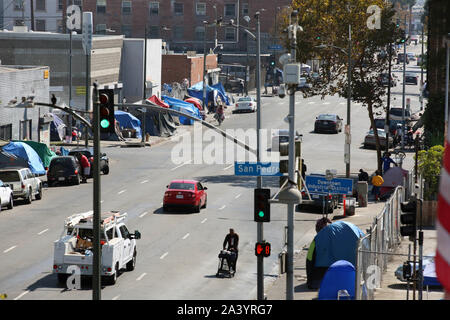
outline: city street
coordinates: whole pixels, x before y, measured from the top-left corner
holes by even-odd
[[[190,162],[175,165],[171,160],[171,151],[179,141],[172,139],[155,146],[144,148],[130,148],[110,147],[101,149],[110,157],[110,173],[101,177],[102,211],[115,210],[128,213],[127,227],[130,231],[139,230],[143,238],[137,241],[137,265],[134,271],[121,273],[115,286],[105,286],[102,291],[102,300],[147,299],[219,299],[256,299],[256,258],[254,254],[257,227],[253,219],[253,190],[256,186],[256,178],[235,176],[233,164],[194,164]],[[93,183],[91,179],[86,184],[45,188],[42,200],[26,205],[18,201],[14,209],[0,211],[0,293],[6,293],[9,299],[33,300],[92,299],[91,283],[84,280],[82,290],[66,290],[52,273],[54,241],[61,235],[65,218],[72,214],[92,210],[93,194]],[[307,166],[307,174],[316,173],[324,174],[326,169],[336,169],[339,174],[345,174],[344,151],[345,134],[317,134],[313,132],[315,117],[322,113],[337,113],[346,122],[347,99],[335,96],[322,99],[315,97],[305,99],[297,92],[296,97],[296,129],[302,135],[302,156]],[[196,179],[208,188],[208,206],[199,213],[162,212],[162,201],[166,186],[172,179]],[[370,125],[367,109],[360,104],[352,103],[351,116],[351,172],[356,174],[361,167],[371,174],[376,170],[376,150],[362,149],[362,143]],[[283,249],[286,220],[286,205],[271,205],[271,222],[264,224],[264,239],[272,244],[272,255],[264,260],[265,283],[275,280],[278,274],[278,253]],[[236,276],[231,279],[216,278],[219,251],[230,226],[240,235],[239,256]],[[289,128],[284,119],[288,114],[289,98],[262,97],[262,128],[268,129]],[[322,216],[318,213],[295,212],[295,250],[307,245],[305,235],[314,231],[315,220]],[[228,115],[220,129],[247,129],[256,127],[256,113]],[[401,106],[402,88],[402,70],[393,70],[399,80],[397,86],[392,88],[391,106]],[[411,100],[412,113],[419,112],[419,85],[408,85],[405,92]],[[278,178],[263,178],[263,186],[271,188],[273,194],[278,188]],[[420,68],[412,60],[406,70],[419,74],[420,84]],[[407,47],[407,52],[420,53],[420,45]]]

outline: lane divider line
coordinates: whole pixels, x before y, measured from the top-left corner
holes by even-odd
[[[145,181],[141,181],[141,184],[147,183],[149,181],[147,180],[143,180]]]
[[[242,195],[240,194],[239,194],[235,196],[235,199],[237,199]]]
[[[42,231],[37,234],[40,235],[48,231],[50,229],[44,229],[46,230],[42,230]]]
[[[144,273],[142,274],[135,280],[138,281],[142,280],[143,277],[145,277],[147,273]]]
[[[201,221],[201,224],[205,223],[207,220],[207,218],[205,218],[205,219]]]
[[[127,191],[126,189],[119,191],[118,194],[119,195]]]
[[[112,300],[116,300],[121,296],[119,295],[118,295],[114,297],[113,296]]]
[[[235,165],[233,164],[223,169],[225,171],[233,167]]]
[[[223,206],[219,208],[219,210],[223,210],[226,206],[227,205],[223,205]]]
[[[149,213],[147,211],[143,213],[138,217],[142,218]]]
[[[15,298],[14,299],[14,300],[18,300],[31,291],[28,290],[24,292]]]
[[[182,239],[184,240],[188,237],[189,237],[190,234],[188,232]]]
[[[173,171],[183,166],[192,162],[192,160],[189,160],[171,169],[171,171]]]
[[[13,246],[3,251],[3,253],[6,253],[12,250],[18,246]]]
[[[160,258],[161,260],[165,258],[168,254],[168,252],[164,253]]]

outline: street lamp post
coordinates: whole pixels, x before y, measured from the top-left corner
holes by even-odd
[[[206,65],[207,67],[206,61],[207,57],[206,46],[206,33],[208,21],[203,21],[204,27],[203,51],[204,49],[203,58],[203,110],[206,110],[207,105],[206,98],[206,80],[207,74]]]

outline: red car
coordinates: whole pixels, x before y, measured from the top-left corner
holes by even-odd
[[[205,187],[199,182],[195,180],[174,180],[167,186],[167,190],[164,195],[163,204],[163,210],[167,212],[169,208],[192,208],[196,213],[200,212],[200,208],[206,208],[207,200],[207,188]]]

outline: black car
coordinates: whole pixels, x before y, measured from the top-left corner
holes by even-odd
[[[316,119],[314,127],[314,131],[315,133],[324,132],[332,132],[337,133],[342,131],[342,120],[338,115],[334,114],[322,114],[315,118]]]
[[[304,188],[301,192],[302,196],[302,204],[298,205],[298,209],[303,210],[306,206],[311,207],[318,208],[322,213],[331,214],[338,208],[339,200],[339,195],[335,194],[328,194],[310,193],[311,199],[309,198],[308,194]]]
[[[86,156],[88,159],[92,168],[93,168],[94,152],[93,148],[75,148],[70,151],[69,154],[70,155],[76,156],[77,153],[80,153]],[[101,154],[100,163],[100,171],[104,174],[108,174],[109,172],[109,159],[104,152]],[[89,178],[90,177],[92,177],[93,171],[91,168]]]
[[[397,64],[403,63],[405,59],[405,63],[408,64],[409,64],[409,57],[406,55],[402,53],[399,53],[397,56]]]
[[[418,76],[413,73],[406,73],[405,76],[405,83],[408,84],[412,84],[417,85],[418,83]]]
[[[389,134],[392,136],[396,135],[397,125],[398,124],[403,122],[400,120],[394,120],[390,119]],[[381,129],[385,129],[385,123],[386,119],[384,118],[376,118],[374,120],[376,128]],[[369,131],[371,128],[370,126]]]
[[[65,183],[78,185],[80,182],[81,170],[81,166],[79,162],[76,157],[72,156],[59,156],[55,157],[51,160],[47,174],[47,180],[49,185],[53,185],[59,183]]]
[[[379,76],[378,80],[379,84],[383,86],[389,86],[389,77],[388,73],[383,73]],[[391,74],[391,87],[393,87],[397,85],[397,82],[395,78]]]

